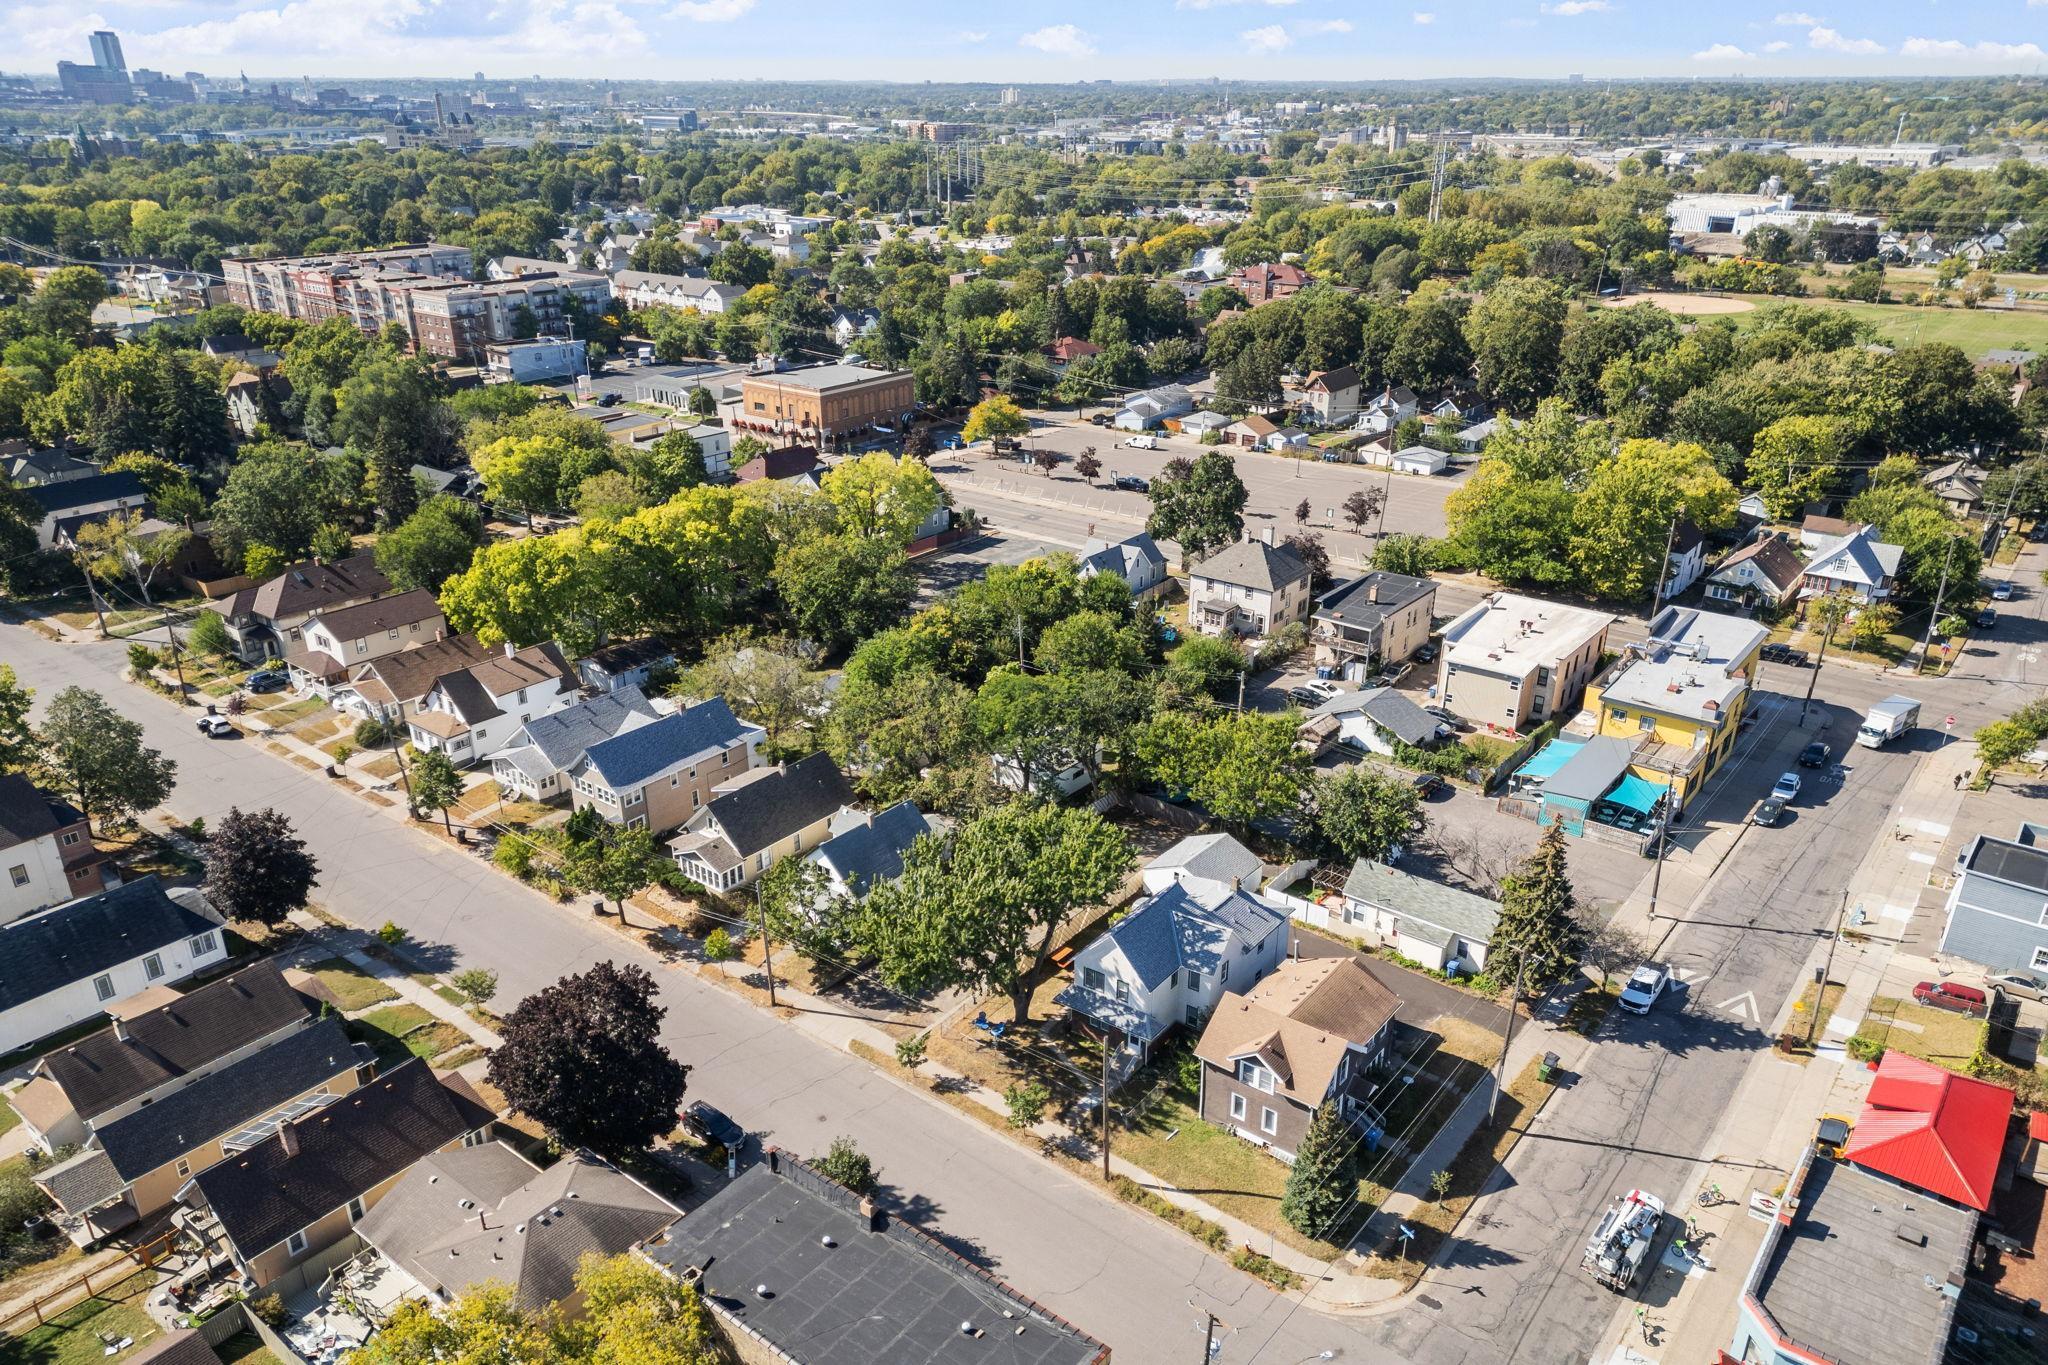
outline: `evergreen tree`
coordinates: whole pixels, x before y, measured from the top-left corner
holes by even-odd
[[[1315,1112],[1287,1177],[1279,1213],[1299,1234],[1327,1240],[1349,1202],[1356,1197],[1358,1185],[1354,1161],[1355,1141],[1349,1126],[1337,1111],[1335,1102],[1325,1102]]]
[[[1488,974],[1501,982],[1512,982],[1519,967],[1523,975],[1525,992],[1537,989],[1566,975],[1577,963],[1583,944],[1583,931],[1575,915],[1575,895],[1567,870],[1563,828],[1553,823],[1528,858],[1501,882],[1501,910],[1488,956]]]

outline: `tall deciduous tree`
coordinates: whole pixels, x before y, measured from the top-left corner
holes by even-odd
[[[233,807],[210,832],[206,849],[206,891],[215,907],[230,919],[253,920],[272,926],[284,922],[290,912],[303,906],[318,877],[318,864],[284,815],[272,808],[247,813]]]
[[[1231,457],[1219,450],[1208,450],[1192,461],[1177,456],[1150,485],[1152,509],[1146,530],[1156,538],[1177,540],[1180,546],[1183,565],[1237,540],[1243,535],[1243,512],[1248,494]]]
[[[907,854],[901,879],[875,887],[865,902],[854,933],[861,948],[877,957],[883,977],[900,990],[923,992],[957,986],[1009,994],[1015,1020],[1028,1022],[1031,984],[1050,951],[1054,932],[1071,911],[1106,900],[1120,885],[1134,862],[1124,836],[1093,812],[1024,799],[1003,805],[967,823],[948,836],[922,836]]]
[[[37,740],[28,718],[34,691],[21,685],[13,666],[0,663],[0,774],[25,770],[34,760],[37,750]]]
[[[504,1019],[502,1045],[491,1054],[487,1075],[513,1108],[533,1118],[564,1144],[586,1146],[609,1156],[637,1151],[674,1128],[689,1072],[660,1045],[659,1028],[667,1009],[656,1002],[657,984],[643,968],[606,961],[529,996]]]
[[[461,775],[444,751],[432,748],[412,763],[409,776],[411,805],[416,815],[435,810],[442,814],[446,831],[452,835],[452,824],[447,809],[460,800],[464,789]]]
[[[1514,411],[1528,411],[1551,393],[1556,382],[1567,309],[1565,293],[1556,282],[1531,278],[1504,279],[1489,290],[1465,320],[1480,390],[1501,407]]]
[[[449,578],[464,571],[484,539],[482,514],[471,502],[442,493],[430,499],[402,523],[378,537],[375,547],[376,564],[398,590],[437,589]]]
[[[966,445],[982,440],[996,441],[1021,436],[1030,430],[1030,423],[1012,399],[997,394],[975,405],[962,429],[961,438]]]
[[[53,696],[38,736],[42,774],[88,818],[104,829],[107,824],[158,805],[168,797],[175,779],[177,763],[142,743],[142,726],[115,710],[100,694],[72,685]]]
[[[1385,860],[1393,846],[1413,843],[1426,826],[1420,796],[1412,783],[1396,775],[1361,764],[1340,770],[1315,782],[1314,799],[1317,824],[1326,839],[1347,859]]]
[[[1488,953],[1487,973],[1500,982],[1512,982],[1520,969],[1526,990],[1540,989],[1561,978],[1576,965],[1584,941],[1573,888],[1568,874],[1563,828],[1555,823],[1545,831],[1536,848],[1516,870],[1503,879],[1500,893],[1501,911]]]

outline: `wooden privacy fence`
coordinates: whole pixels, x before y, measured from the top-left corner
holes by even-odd
[[[98,1280],[102,1287],[132,1275],[137,1268],[146,1269],[160,1261],[171,1249],[176,1233],[167,1233],[128,1251],[119,1259],[74,1278],[58,1288],[27,1303],[0,1322],[0,1333],[12,1335],[21,1329],[22,1319],[31,1319],[29,1327],[44,1325],[50,1315],[60,1313],[95,1294],[94,1281]]]

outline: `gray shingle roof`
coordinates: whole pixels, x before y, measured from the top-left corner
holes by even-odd
[[[834,868],[856,896],[865,896],[874,882],[892,880],[902,874],[903,856],[917,837],[931,832],[931,826],[914,804],[906,799],[823,843],[813,856]]]
[[[615,791],[632,788],[677,763],[734,745],[753,728],[737,719],[723,699],[715,698],[649,723],[625,730],[611,738],[590,746],[577,770],[579,776],[586,768]]]
[[[1147,990],[1153,989],[1182,967],[1212,974],[1218,971],[1232,938],[1255,944],[1286,922],[1287,915],[1238,891],[1206,906],[1177,884],[1148,899],[1108,931],[1108,937],[1120,948]]]
[[[128,1365],[220,1365],[221,1358],[198,1331],[187,1329],[169,1333],[146,1346],[137,1354],[127,1357]]]
[[[315,617],[341,641],[351,641],[375,633],[424,621],[441,615],[434,593],[426,589],[417,589],[347,606],[315,613]]]
[[[34,1179],[67,1213],[80,1214],[119,1198],[126,1190],[126,1183],[105,1153],[95,1149],[86,1149],[40,1172]]]
[[[373,555],[365,553],[327,564],[308,561],[293,565],[272,579],[251,589],[244,589],[216,603],[214,609],[230,619],[247,616],[269,621],[312,613],[324,607],[342,606],[371,599],[390,592],[393,584],[375,566]]]
[[[101,473],[82,478],[30,486],[25,491],[45,514],[58,513],[95,503],[112,501],[124,498],[142,498],[145,491],[138,475],[133,472],[126,471],[117,473]]]
[[[95,1139],[125,1180],[132,1181],[174,1160],[203,1143],[236,1130],[337,1075],[354,1069],[358,1061],[339,1019],[324,1019],[95,1131]]]
[[[1317,602],[1315,617],[1332,619],[1356,630],[1376,630],[1386,617],[1433,593],[1436,586],[1431,580],[1376,570],[1324,594]]]
[[[1361,713],[1405,743],[1422,747],[1438,738],[1441,723],[1402,694],[1390,688],[1372,688],[1353,692],[1342,693],[1319,705],[1311,714],[1340,716]]]
[[[45,795],[27,778],[19,774],[0,774],[0,849],[10,848],[54,833],[62,824],[76,821],[59,821],[58,810],[69,810]]]
[[[200,1172],[194,1179],[202,1196],[242,1256],[254,1256],[403,1171],[427,1154],[492,1121],[495,1116],[466,1092],[441,1083],[424,1061],[412,1060],[293,1125],[300,1151],[288,1155],[279,1136]]]
[[[1108,1348],[891,1213],[863,1216],[854,1196],[776,1150],[751,1167],[672,1228],[665,1243],[647,1253],[673,1275],[701,1269],[706,1303],[794,1358],[843,1365],[944,1365],[969,1359],[980,1365],[1088,1365],[1108,1359]],[[963,1337],[961,1323],[971,1323],[980,1335]],[[755,1292],[766,1283],[770,1297]]]
[[[1165,557],[1148,533],[1141,532],[1118,542],[1091,540],[1086,544],[1079,566],[1083,573],[1102,572],[1115,573],[1131,583],[1139,564],[1149,565],[1153,573],[1147,576],[1155,577],[1165,569]]]
[[[527,722],[492,759],[511,757],[521,749],[533,749],[545,771],[535,775],[548,775],[571,766],[590,748],[634,727],[656,721],[658,714],[637,686],[630,685]]]
[[[680,1216],[680,1211],[611,1166],[586,1153],[570,1153],[545,1171],[537,1170],[501,1142],[433,1154],[420,1161],[357,1227],[360,1234],[422,1283],[451,1297],[490,1279],[510,1286],[521,1309],[541,1309],[571,1296],[578,1263],[586,1253],[617,1255],[649,1239]]]
[[[1309,569],[1292,550],[1284,546],[1271,546],[1257,540],[1235,542],[1196,564],[1192,573],[1201,577],[1238,586],[1271,592],[1288,585],[1306,581],[1309,577]]]
[[[302,1020],[309,1014],[306,1000],[286,982],[274,963],[261,962],[191,991],[170,1004],[138,1014],[125,1022],[126,1039],[110,1027],[45,1056],[41,1064],[81,1116],[90,1118]]]
[[[70,984],[83,981],[110,968],[219,927],[218,921],[192,907],[206,904],[196,892],[181,888],[175,900],[153,875],[0,926],[0,1011],[11,1009]]]
[[[1226,832],[1187,836],[1148,863],[1148,870],[1176,870],[1198,879],[1255,888],[1264,866],[1258,857]]]
[[[1500,905],[1489,898],[1402,871],[1369,859],[1356,860],[1343,888],[1346,898],[1389,910],[1408,922],[1456,934],[1468,941],[1485,946],[1490,940],[1498,920]]]
[[[736,852],[744,859],[853,803],[854,794],[830,756],[821,752],[755,779],[733,791],[716,797],[705,806]]]

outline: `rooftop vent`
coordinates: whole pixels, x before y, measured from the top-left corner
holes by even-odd
[[[829,1249],[837,1246],[835,1239],[828,1234],[820,1236],[820,1245]]]

